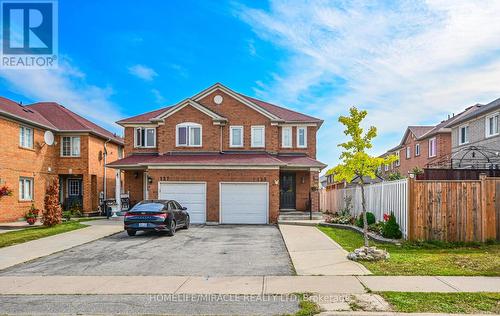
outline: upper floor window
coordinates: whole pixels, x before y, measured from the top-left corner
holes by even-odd
[[[429,157],[435,157],[437,154],[436,139],[435,137],[430,139],[429,140]]]
[[[139,148],[152,148],[156,147],[156,129],[154,128],[137,127],[136,129],[135,127],[134,142],[134,147]]]
[[[489,137],[494,136],[499,134],[499,125],[498,127],[500,113],[495,113],[491,115],[486,117],[486,127],[485,125],[486,132],[486,137]]]
[[[469,142],[468,131],[469,131],[469,127],[468,125],[464,125],[459,127],[459,145],[465,144]]]
[[[307,127],[297,127],[297,147],[302,148],[306,148],[307,146]]]
[[[418,144],[415,144],[415,156],[420,156],[420,144],[416,143]]]
[[[410,159],[411,157],[411,149],[410,147],[406,147],[406,159]]]
[[[119,146],[118,149],[118,159],[122,159],[123,157],[123,147]]]
[[[389,164],[385,164],[384,167],[384,171],[388,171],[389,169]]]
[[[181,123],[176,126],[176,146],[201,147],[202,145],[202,128],[200,124],[194,123]]]
[[[242,147],[244,146],[243,135],[243,126],[230,126],[230,147]]]
[[[63,138],[62,136],[61,149],[61,156],[66,157],[79,157],[80,155],[80,137],[78,136],[64,136]]]
[[[260,148],[265,147],[265,126],[252,126],[251,129],[251,147],[258,147]]]
[[[292,127],[288,127],[282,127],[282,147],[285,148],[291,148],[292,146]]]
[[[397,159],[394,164],[396,165],[394,166],[399,166],[400,164],[400,153],[398,150],[395,154],[397,158]]]
[[[26,178],[23,177],[19,178],[19,200],[25,201],[29,201],[33,200],[33,178]]]
[[[22,126],[20,126],[20,146],[26,148],[33,148],[33,129],[28,127]]]

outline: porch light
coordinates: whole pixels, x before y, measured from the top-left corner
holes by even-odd
[[[154,179],[150,176],[148,176],[148,184],[152,184],[153,180]]]
[[[301,183],[304,184],[305,182],[305,178],[303,175],[301,178]]]

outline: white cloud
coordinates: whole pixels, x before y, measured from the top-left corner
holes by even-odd
[[[114,122],[124,117],[117,106],[109,100],[114,91],[109,87],[100,87],[86,83],[85,74],[75,67],[71,65],[67,58],[61,58],[58,69],[28,70],[2,70],[0,74],[9,84],[11,90],[36,102],[43,101],[51,101],[56,102],[65,106],[69,109],[112,131],[121,133],[121,129]]]
[[[153,69],[149,67],[142,65],[138,64],[128,68],[130,74],[131,74],[139,78],[147,81],[151,81],[157,76],[158,76],[157,72]]]
[[[366,124],[373,124],[378,127],[380,137],[373,152],[381,153],[397,143],[407,125],[437,123],[453,112],[457,113],[467,106],[480,102],[487,102],[500,97],[500,30],[500,2],[495,0],[474,2],[466,0],[404,1],[379,3],[362,1],[298,1],[291,4],[287,1],[272,0],[268,12],[241,6],[237,10],[238,16],[250,25],[258,36],[286,50],[290,58],[282,62],[285,66],[275,73],[272,80],[258,84],[255,92],[262,96],[283,104],[288,104],[321,117],[326,121],[320,132],[319,147],[319,158],[330,164],[336,161],[338,150],[333,145],[339,142],[342,135],[342,128],[337,122],[338,113],[346,113],[347,107],[354,105],[370,110]]]
[[[165,103],[165,99],[164,97],[159,90],[155,89],[151,89],[151,93],[152,93],[155,99],[155,102],[161,105],[163,105]]]

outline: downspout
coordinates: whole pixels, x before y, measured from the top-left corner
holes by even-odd
[[[111,140],[112,139],[108,139],[104,144],[104,151],[103,155],[104,163],[104,168],[103,187],[103,198],[105,201],[107,197],[106,186],[106,180],[107,166],[106,168],[107,160],[107,142],[108,144]]]
[[[220,125],[220,153],[223,153],[223,125]]]

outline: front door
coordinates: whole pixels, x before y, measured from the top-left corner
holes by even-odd
[[[68,179],[67,182],[67,195],[68,197],[66,203],[66,209],[70,209],[74,208],[78,209],[82,209],[83,203],[82,180],[83,179],[78,179],[74,178],[76,179]]]
[[[280,209],[296,209],[296,177],[295,173],[281,173],[280,178]]]

